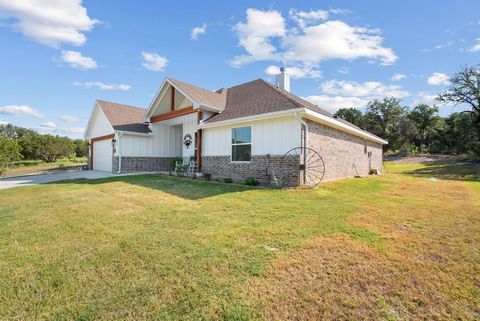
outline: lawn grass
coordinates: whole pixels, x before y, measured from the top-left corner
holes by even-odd
[[[0,194],[0,320],[263,320],[378,319],[393,320],[416,319],[478,319],[480,315],[480,253],[480,182],[464,176],[476,175],[475,169],[461,167],[457,179],[451,174],[445,179],[431,180],[429,175],[392,174],[364,179],[349,179],[325,184],[314,190],[269,190],[157,175],[126,176],[92,181],[82,180],[4,190]]]

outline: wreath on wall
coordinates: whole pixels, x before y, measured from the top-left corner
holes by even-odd
[[[192,143],[192,136],[190,134],[186,134],[183,138],[183,143],[186,148],[189,149],[189,148]]]

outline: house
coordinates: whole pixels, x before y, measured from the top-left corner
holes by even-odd
[[[293,185],[305,184],[321,180],[333,180],[345,177],[368,175],[372,171],[382,167],[382,146],[386,141],[331,114],[311,103],[291,93],[289,77],[282,68],[275,85],[260,79],[215,91],[208,90],[171,78],[166,78],[147,109],[98,100],[95,103],[84,137],[90,144],[89,164],[91,169],[111,172],[168,171],[173,157],[181,157],[186,161],[193,160],[197,173],[210,173],[214,177],[240,179],[251,177],[266,181],[283,177],[293,177]]]

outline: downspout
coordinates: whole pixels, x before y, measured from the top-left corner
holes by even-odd
[[[308,124],[300,117],[298,117],[298,112],[295,112],[294,116],[305,128],[305,147],[308,147]]]
[[[123,136],[123,133],[118,133],[118,138],[117,143],[118,141],[118,147],[117,151],[119,159],[118,168],[117,174],[120,174],[121,172],[121,154],[120,141],[120,137]]]
[[[305,166],[306,160],[306,152],[308,145],[308,125],[302,118],[298,116],[298,112],[295,112],[294,117],[304,126],[305,130],[304,148],[303,157],[303,163]],[[306,180],[306,167],[303,171],[303,181],[305,184]]]

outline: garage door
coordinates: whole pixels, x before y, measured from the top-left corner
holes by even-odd
[[[102,171],[112,172],[112,151],[111,140],[104,140],[100,141],[93,142],[93,170]]]

